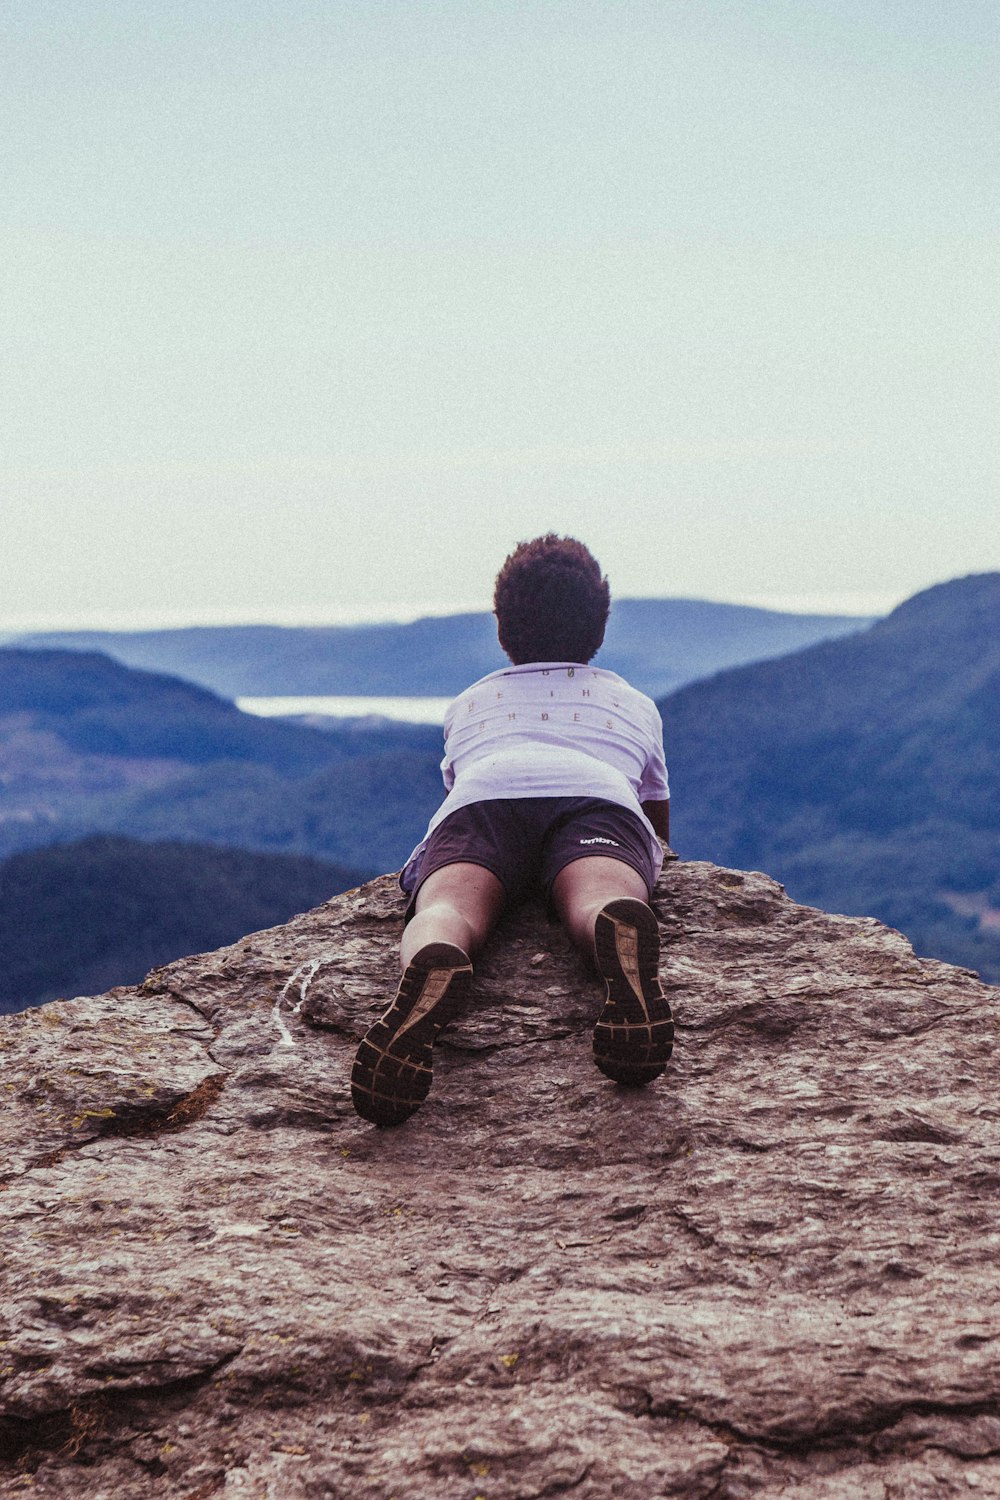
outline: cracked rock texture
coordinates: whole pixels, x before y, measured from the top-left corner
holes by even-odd
[[[767,877],[684,863],[669,868],[656,897],[679,1036],[668,1075],[641,1093],[618,1089],[592,1067],[589,1032],[602,998],[559,932],[529,907],[509,921],[480,962],[473,1007],[439,1045],[431,1099],[405,1127],[379,1133],[353,1115],[347,1086],[355,1042],[392,994],[403,901],[387,877],[277,928],[155,972],[140,987],[43,1007],[3,1021],[1,1204],[5,1282],[0,1305],[0,1494],[105,1500],[158,1496],[335,1500],[525,1500],[571,1493],[583,1500],[779,1495],[797,1500],[1000,1494],[998,994],[964,971],[915,958],[904,939],[875,923],[799,908]]]

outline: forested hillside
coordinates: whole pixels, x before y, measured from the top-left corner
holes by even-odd
[[[16,855],[0,863],[0,1013],[58,997],[97,993],[114,985],[139,982],[150,969],[192,952],[210,951],[249,932],[274,925],[359,883],[357,872],[306,858],[250,854],[244,851],[175,843],[142,843],[122,838],[94,837],[84,841]]]
[[[0,649],[0,856],[97,831],[154,839],[186,839],[278,852],[310,853],[372,874],[399,864],[422,831],[439,790],[440,731],[420,726],[347,724],[330,732],[255,718],[205,690],[179,680],[126,668],[106,657],[67,652]]]
[[[958,580],[920,594],[865,632],[820,644],[783,658],[725,672],[663,699],[675,845],[683,856],[766,870],[785,882],[793,896],[838,911],[873,914],[901,928],[923,952],[975,967],[1000,980],[1000,574]],[[252,718],[203,689],[97,657],[68,652],[4,650],[0,652],[0,856],[99,832],[143,840],[196,842],[262,852],[312,855],[366,875],[399,868],[441,798],[439,730],[422,726],[346,724],[329,732]]]
[[[988,978],[1000,977],[1000,573],[964,578],[920,593],[864,633],[689,686],[662,702],[672,786],[675,843],[683,855],[765,870],[784,881],[793,897],[839,911],[874,915],[904,930],[921,951],[977,967]]]
[[[0,725],[7,736],[19,728],[37,737],[54,736],[69,750],[79,755],[203,764],[222,761],[256,763],[289,774],[307,772],[329,762],[336,754],[329,740],[319,733],[242,714],[228,701],[198,686],[162,674],[126,669],[105,654],[8,648],[0,650]]]

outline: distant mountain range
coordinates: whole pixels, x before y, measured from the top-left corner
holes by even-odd
[[[865,632],[686,687],[661,702],[671,779],[674,840],[684,855],[766,870],[786,883],[793,897],[837,911],[874,915],[904,930],[919,950],[975,967],[991,980],[1000,981],[1000,573],[958,579],[918,594]]]
[[[786,883],[793,896],[834,910],[873,914],[903,929],[921,951],[972,966],[1000,981],[1000,573],[960,579],[925,591],[867,630],[691,684],[661,700],[672,789],[674,843],[682,855],[765,869]],[[99,834],[315,856],[363,875],[399,867],[441,799],[440,731],[422,726],[344,723],[328,731],[253,718],[197,685],[133,669],[93,653],[0,649],[0,857]],[[61,879],[59,863],[41,863],[49,881]],[[30,905],[18,920],[31,933]]]
[[[60,632],[22,636],[10,643],[16,646],[104,653],[130,667],[170,674],[203,685],[226,697],[304,695],[453,696],[477,678],[504,665],[492,614],[480,613],[421,619],[411,623],[321,627],[206,627],[148,632]],[[599,664],[617,672],[654,697],[731,666],[778,656],[817,642],[856,632],[871,623],[869,618],[829,615],[796,615],[742,606],[687,599],[624,599],[615,601]]]
[[[123,838],[96,837],[18,855],[0,863],[0,1014],[57,997],[99,993],[113,985],[139,982],[150,969],[191,953],[211,950],[311,908],[359,882],[356,872],[310,859],[176,843],[141,843]]]

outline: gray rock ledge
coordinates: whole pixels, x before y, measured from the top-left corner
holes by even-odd
[[[776,1495],[796,1500],[1000,1494],[1000,1417],[998,993],[965,971],[915,958],[903,937],[876,924],[797,907],[768,877],[684,862],[669,869],[656,897],[679,1036],[669,1073],[646,1091],[627,1092],[604,1080],[590,1062],[590,1031],[601,997],[558,931],[530,907],[509,922],[480,964],[473,1010],[441,1042],[430,1101],[405,1127],[379,1133],[353,1115],[347,1085],[355,1043],[393,991],[402,902],[389,876],[235,946],[158,969],[140,987],[48,1005],[1,1022],[3,1291],[0,1307],[0,1494],[41,1497],[317,1500],[532,1500],[572,1493],[579,1500]]]

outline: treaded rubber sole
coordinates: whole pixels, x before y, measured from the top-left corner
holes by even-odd
[[[595,931],[597,965],[606,987],[606,1001],[593,1033],[594,1062],[601,1072],[618,1083],[641,1087],[661,1074],[671,1054],[674,1031],[669,1004],[662,990],[658,976],[659,930],[654,913],[643,901],[623,897],[607,904],[597,916]]]
[[[352,1071],[351,1088],[355,1111],[362,1117],[380,1127],[400,1125],[416,1111],[428,1095],[432,1082],[432,1048],[440,1030],[452,1020],[469,993],[473,965],[459,947],[437,942],[420,949],[404,970],[395,999],[382,1017],[371,1026],[359,1046]]]

